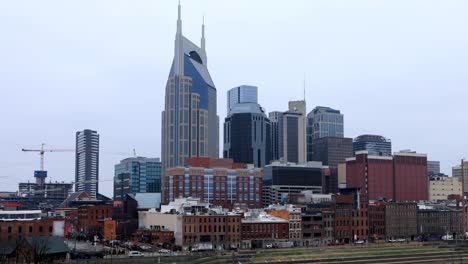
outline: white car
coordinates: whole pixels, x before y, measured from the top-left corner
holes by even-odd
[[[160,248],[159,253],[164,254],[169,253],[172,251],[165,249],[161,249]]]
[[[144,256],[141,252],[137,251],[130,251],[128,255],[128,257],[142,257]]]
[[[266,248],[273,248],[273,246],[270,242],[269,244],[266,244]]]
[[[362,244],[366,243],[362,240],[357,240],[359,241],[355,241],[355,244]]]

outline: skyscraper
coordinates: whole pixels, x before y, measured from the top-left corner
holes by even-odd
[[[286,162],[302,163],[306,162],[306,101],[289,101],[289,110],[283,113],[283,154],[282,156]]]
[[[353,152],[355,153],[359,151],[368,151],[369,155],[382,156],[391,156],[392,154],[391,140],[379,135],[362,135],[355,138],[353,142]]]
[[[313,153],[313,140],[326,137],[344,138],[344,119],[343,114],[341,114],[339,110],[336,110],[329,107],[317,106],[307,115],[307,160],[311,161]]]
[[[98,191],[99,169],[99,135],[96,131],[85,129],[86,130],[76,132],[76,155],[75,178],[75,192],[85,192],[92,198],[96,198]]]
[[[178,9],[177,32],[176,31],[174,58],[167,82],[165,96],[165,108],[162,114],[162,141],[161,152],[163,175],[165,169],[170,167],[183,166],[185,159],[192,157],[219,157],[219,123],[216,106],[216,89],[207,67],[207,57],[205,48],[204,23],[202,27],[201,48],[182,35],[181,7],[179,3]],[[163,176],[163,188],[165,188]]]
[[[271,150],[272,160],[278,160],[283,157],[283,113],[278,111],[274,111],[269,113],[269,116],[271,128]]]
[[[428,159],[427,164],[427,172],[428,176],[433,175],[441,174],[440,173],[440,161],[429,161]]]
[[[227,113],[229,114],[230,110],[237,104],[242,103],[258,103],[258,94],[257,87],[255,86],[246,85],[243,85],[236,87],[229,90],[227,94]]]
[[[126,193],[136,194],[137,193],[161,193],[161,163],[159,158],[133,157],[119,161],[121,162],[115,165],[114,186],[114,199],[121,201]]]
[[[237,103],[230,111],[228,115],[225,119],[224,128],[224,145],[223,158],[232,158],[234,162],[241,163],[253,164],[257,167],[262,167],[270,163],[271,157],[271,143],[270,122],[260,105],[256,103]]]

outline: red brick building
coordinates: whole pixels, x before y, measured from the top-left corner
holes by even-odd
[[[263,176],[262,169],[255,168],[251,169],[236,169],[231,160],[219,159],[208,159],[198,158],[196,159],[188,159],[185,164],[216,166],[214,167],[184,167],[170,168],[166,170],[163,189],[164,195],[164,203],[166,204],[177,198],[188,197],[200,198],[203,201],[207,202],[227,208],[232,208],[235,203],[244,204],[251,208],[258,208],[262,207],[262,198]]]
[[[411,201],[426,200],[429,198],[428,193],[428,185],[426,172],[427,162],[427,158],[425,154],[421,154],[410,152],[403,152],[395,153],[393,157],[389,156],[372,156],[367,154],[367,151],[357,151],[355,157],[346,159],[346,177],[347,187],[361,189],[362,193],[367,195],[370,200],[377,200],[381,198],[391,199],[397,201]]]
[[[23,238],[29,237],[48,236],[58,236],[64,238],[67,234],[67,225],[64,219],[51,219],[44,219],[24,221],[0,221],[0,243],[14,242]]]
[[[241,230],[242,248],[259,248],[264,247],[264,244],[274,242],[280,240],[286,241],[289,237],[289,222],[286,220],[265,214],[261,214],[255,215],[248,216],[241,221]]]
[[[78,223],[77,230],[86,233],[92,232],[96,233],[98,232],[102,232],[103,224],[104,219],[112,219],[113,205],[87,205],[85,206],[80,206],[78,209]]]
[[[241,237],[241,223],[242,215],[236,214],[201,214],[197,215],[184,215],[182,219],[182,232],[183,244],[189,247],[189,248],[197,244],[209,243],[215,247],[220,248],[240,247]]]
[[[385,202],[371,202],[373,203],[369,203],[368,211],[369,219],[369,238],[372,240],[381,240],[385,239]]]
[[[154,229],[152,230],[136,230],[136,231],[132,236],[132,241],[135,243],[141,242],[146,243],[151,243],[156,245],[169,244],[174,243],[174,231],[171,231],[163,229]]]

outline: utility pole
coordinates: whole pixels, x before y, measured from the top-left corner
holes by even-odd
[[[461,162],[461,169],[462,187],[462,216],[463,232],[463,236],[465,239],[467,226],[466,220],[466,216],[465,199],[465,187],[464,182],[465,184],[464,166],[464,159],[462,159]]]

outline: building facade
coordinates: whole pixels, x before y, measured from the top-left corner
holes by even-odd
[[[456,166],[452,167],[452,176],[458,178],[462,183],[462,175],[464,175],[464,191],[467,192],[468,192],[468,161],[464,161],[464,167],[462,171],[461,164]]]
[[[271,126],[271,159],[274,160],[280,160],[283,156],[283,113],[278,111],[274,111],[269,113],[269,117]]]
[[[436,175],[440,174],[440,161],[429,161],[428,159],[427,164],[427,174],[428,176],[432,175]]]
[[[417,203],[401,202],[387,202],[385,205],[385,235],[386,239],[399,239],[414,240],[417,234]]]
[[[382,198],[391,199],[397,201],[424,201],[429,199],[427,185],[428,187],[428,181],[426,173],[426,155],[424,154],[402,152],[396,153],[392,156],[375,156],[369,155],[367,151],[359,151],[354,158],[347,158],[346,167],[346,183],[347,187],[356,188],[360,188],[364,194],[368,195],[370,200],[378,200]]]
[[[434,202],[439,201],[443,201],[447,200],[449,196],[453,195],[461,197],[462,193],[462,188],[461,183],[459,178],[455,177],[443,177],[437,176],[435,177],[430,177],[429,182],[428,188],[429,194],[429,200]]]
[[[202,201],[227,208],[231,208],[236,204],[244,204],[249,207],[254,208],[258,208],[262,207],[262,184],[263,174],[262,169],[257,168],[249,169],[237,169],[217,167],[213,168],[195,167],[178,167],[167,169],[165,175],[166,192],[163,199],[166,204],[180,197],[193,197],[200,198]]]
[[[378,156],[392,156],[392,151],[391,140],[379,135],[362,135],[355,138],[353,142],[353,152],[355,153],[359,151],[368,151],[369,155]]]
[[[176,31],[174,58],[167,82],[165,93],[165,107],[162,113],[161,153],[163,174],[165,169],[184,165],[185,159],[192,157],[219,157],[219,120],[217,114],[216,89],[207,67],[207,57],[205,48],[204,25],[202,27],[201,47],[199,47],[182,35],[181,7],[179,3],[178,9],[177,32]]]
[[[125,194],[129,193],[133,194],[140,193],[161,193],[161,163],[159,158],[132,157],[120,161],[120,163],[114,166],[114,200],[122,200]]]
[[[242,86],[235,87],[227,91],[227,113],[229,114],[230,112],[237,104],[242,103],[258,103],[258,89],[256,86],[244,85],[240,85]]]
[[[283,113],[283,151],[282,158],[287,162],[302,163],[306,162],[306,101],[289,101],[289,110]]]
[[[268,165],[263,168],[263,205],[267,206],[271,204],[282,203],[286,202],[291,194],[298,194],[302,191],[309,190],[315,193],[322,193],[322,184],[323,170],[320,162],[309,162],[305,164],[299,164],[301,165],[287,163],[273,162],[272,164]]]
[[[340,138],[344,137],[344,116],[337,110],[328,107],[318,106],[308,113],[307,118],[307,160],[310,161],[314,160],[313,157],[313,140],[325,137],[333,137]]]
[[[338,164],[344,163],[346,162],[346,158],[353,157],[352,138],[324,137],[321,138],[314,139],[313,144],[312,158],[309,160],[317,161],[321,161],[323,165],[335,168],[337,168]]]
[[[263,110],[257,103],[236,103],[231,109],[228,115],[225,119],[224,128],[224,145],[223,158],[233,158],[234,162],[250,164],[260,168],[270,163],[271,157],[271,141],[270,122]]]
[[[92,198],[96,198],[98,192],[99,170],[99,135],[96,131],[85,129],[86,130],[76,132],[76,154],[75,177],[75,192],[87,192]]]
[[[242,241],[241,248],[261,248],[265,247],[267,243],[272,243],[272,244],[283,241],[287,241],[289,237],[289,224],[287,220],[269,215],[263,212],[257,212],[253,211],[244,214],[245,218],[241,220],[241,237]]]

